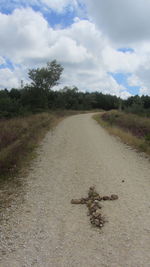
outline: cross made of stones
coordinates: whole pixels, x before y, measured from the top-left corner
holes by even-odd
[[[93,186],[89,188],[88,195],[86,198],[74,199],[71,200],[71,204],[86,204],[86,205],[88,209],[88,214],[86,215],[90,216],[90,220],[91,224],[97,227],[101,228],[103,227],[105,222],[106,222],[105,218],[102,216],[101,212],[102,206],[100,205],[100,201],[104,201],[108,200],[113,201],[111,200],[116,200],[118,199],[118,195],[113,194],[109,197],[110,196],[105,196],[101,197],[96,191],[94,186]]]

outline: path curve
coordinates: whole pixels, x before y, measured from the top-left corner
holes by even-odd
[[[150,188],[150,161],[120,142],[116,138],[111,136],[103,129],[91,118],[92,114],[83,114],[70,117],[62,121],[53,132],[49,132],[37,150],[39,156],[33,161],[32,168],[27,178],[26,192],[23,203],[11,216],[4,231],[2,242],[3,248],[0,266],[5,267],[28,267],[32,266],[41,267],[85,267],[146,267],[150,266]],[[91,185],[95,185],[98,192],[103,195],[118,194],[119,200],[112,202],[107,201],[103,203],[103,213],[108,221],[102,230],[92,228],[87,217],[87,210],[85,205],[80,205],[74,206],[69,203],[71,199],[86,196],[88,189]],[[9,236],[5,236],[6,232]]]

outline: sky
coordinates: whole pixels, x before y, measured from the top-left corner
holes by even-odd
[[[135,95],[150,95],[150,9],[150,1],[143,0],[65,0],[0,0],[0,89],[7,88],[20,88],[21,80],[26,84],[31,82],[28,77],[28,70],[34,68],[46,66],[47,62],[56,59],[64,68],[60,83],[55,89],[58,90],[66,86],[76,86],[82,91],[94,92],[95,91],[116,95],[120,97],[125,98]]]

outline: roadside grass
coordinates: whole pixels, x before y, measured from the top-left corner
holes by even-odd
[[[29,156],[39,142],[43,137],[47,130],[53,127],[58,120],[58,116],[53,114],[45,113],[40,113],[42,114],[31,115],[27,117],[8,119],[10,120],[0,120],[0,178],[4,178],[17,172],[24,162]]]
[[[107,112],[103,112],[99,114],[94,115],[93,118],[112,135],[119,137],[121,141],[122,141],[126,144],[136,149],[141,152],[144,152],[150,155],[150,119],[148,118],[142,118],[137,115],[131,114],[127,114],[122,112],[116,111],[109,111]]]
[[[6,119],[0,119],[0,180],[9,178],[6,176],[12,176],[16,174],[33,156],[35,148],[38,144],[43,138],[47,131],[51,129],[58,124],[59,121],[68,116],[80,114],[90,112],[87,111],[63,110],[56,110],[54,111],[41,113],[27,116],[18,118]]]
[[[26,185],[26,180],[25,178],[29,171],[33,159],[37,156],[35,147],[36,148],[44,137],[47,131],[51,130],[63,119],[68,116],[75,115],[83,113],[89,113],[90,111],[59,110],[58,110],[42,113],[19,118],[5,119],[0,119],[0,223],[8,217],[9,219],[9,214],[15,210],[17,206],[23,202]]]

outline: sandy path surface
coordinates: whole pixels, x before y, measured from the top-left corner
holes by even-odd
[[[3,232],[1,240],[2,251],[0,267],[28,267],[32,266],[43,267],[96,267],[100,266],[117,267],[146,267],[150,266],[150,177],[150,164],[148,160],[106,133],[91,117],[90,114],[69,117],[60,123],[54,132],[49,132],[44,140],[38,149],[38,157],[33,161],[32,168],[26,180],[25,194],[23,202],[10,217],[6,224],[2,228]],[[87,216],[87,209],[85,205],[71,205],[69,201],[73,198],[79,198],[87,195],[88,188],[92,185],[95,185],[98,192],[103,195],[118,194],[119,200],[113,202],[107,201],[102,203],[103,208],[102,210],[108,221],[101,230],[92,227]]]

